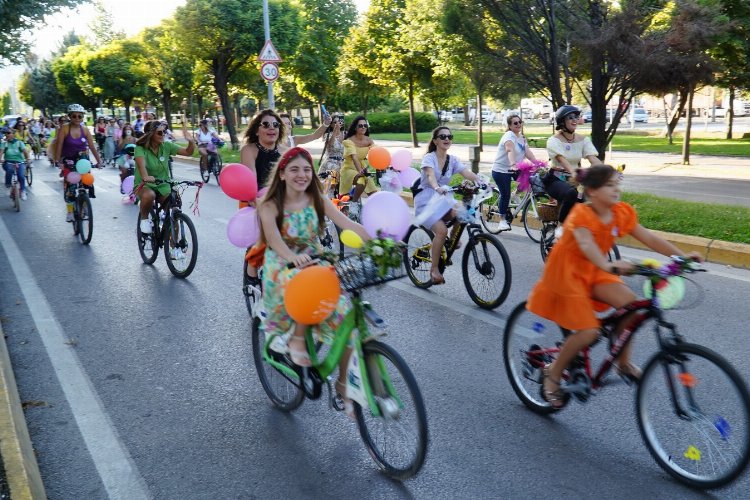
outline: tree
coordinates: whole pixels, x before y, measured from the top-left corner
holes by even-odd
[[[95,118],[100,97],[95,92],[90,76],[85,70],[86,62],[93,52],[85,45],[75,45],[67,48],[64,54],[52,60],[51,66],[59,92],[68,103],[77,103],[92,110]]]
[[[79,4],[82,0],[3,0],[0,4],[0,65],[23,62],[24,55],[31,49],[34,39],[26,35],[34,30],[44,17],[58,12],[63,9],[73,7]]]
[[[10,92],[4,92],[0,98],[2,105],[3,115],[7,115],[11,114],[11,97],[9,93]]]
[[[188,50],[193,59],[198,59],[208,63],[213,77],[213,84],[224,111],[227,127],[234,148],[239,147],[228,89],[231,80],[236,73],[260,52],[265,41],[262,28],[262,4],[260,0],[188,0],[184,6],[178,8],[175,15],[176,23],[176,32],[179,36],[180,44]],[[274,44],[281,54],[292,54],[299,29],[297,9],[289,3],[278,0],[270,0],[269,5],[269,12],[274,34]]]
[[[95,18],[88,26],[94,36],[94,40],[98,46],[105,45],[117,40],[125,39],[125,33],[121,30],[116,28],[113,17],[102,0],[97,0],[94,2]]]
[[[374,82],[374,77],[367,75],[360,70],[359,64],[366,63],[361,55],[367,51],[371,45],[365,25],[361,24],[352,28],[347,39],[347,43],[343,44],[342,55],[340,59],[338,68],[339,84],[336,94],[331,101],[338,110],[357,110],[366,116],[368,111],[381,102],[386,92],[384,88]]]
[[[39,109],[46,116],[51,115],[54,110],[58,110],[62,108],[64,103],[63,98],[57,87],[54,74],[52,70],[50,61],[43,60],[38,66],[26,71],[22,76],[20,80],[18,90],[20,98],[35,109]]]

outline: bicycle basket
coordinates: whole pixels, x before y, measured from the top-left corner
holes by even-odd
[[[529,179],[529,182],[531,186],[533,194],[540,195],[546,192],[542,177],[539,173],[532,174]]]
[[[540,221],[545,222],[552,222],[558,220],[559,216],[560,208],[559,204],[552,205],[552,204],[543,203],[537,205],[537,211]]]
[[[393,280],[401,278],[405,276],[405,270],[402,263],[397,267],[382,269],[375,263],[371,257],[363,253],[358,253],[347,256],[337,261],[334,266],[339,277],[342,288],[348,291],[353,291],[381,284]]]

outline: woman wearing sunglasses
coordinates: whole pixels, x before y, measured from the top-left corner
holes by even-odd
[[[433,130],[427,152],[422,161],[421,177],[419,186],[421,190],[414,197],[415,216],[418,217],[424,211],[435,194],[442,194],[447,191],[443,187],[448,186],[453,175],[458,174],[471,181],[478,183],[479,179],[477,175],[460,162],[458,158],[447,153],[452,144],[453,136],[449,128],[442,126]],[[431,278],[434,285],[443,284],[445,280],[438,268],[441,250],[445,242],[448,232],[446,224],[456,216],[455,211],[449,208],[446,212],[433,214],[429,219],[438,221],[431,223],[430,228],[434,234],[431,249]],[[456,224],[453,229],[459,229],[460,225]]]
[[[378,191],[372,176],[368,173],[365,161],[370,148],[374,147],[374,142],[369,136],[369,124],[364,116],[357,116],[352,122],[345,135],[343,143],[344,149],[344,160],[340,171],[339,188],[340,193],[345,194],[350,192],[353,186],[357,186],[351,197],[352,202],[357,202],[363,193],[371,194]],[[355,203],[350,206],[350,214],[355,215],[351,210],[356,210],[357,204]]]
[[[170,157],[176,155],[191,156],[195,147],[195,140],[188,134],[186,122],[183,122],[183,135],[188,143],[187,147],[182,148],[177,143],[165,141],[166,126],[156,119],[145,122],[143,135],[137,140],[134,155],[136,165],[134,185],[139,187],[143,181],[145,184],[135,191],[140,200],[140,212],[141,216],[140,229],[141,233],[148,234],[152,232],[152,222],[149,214],[157,194],[163,202],[171,191],[171,186],[165,183],[155,184],[155,179],[164,180],[170,179],[169,164]]]
[[[286,128],[281,118],[275,111],[267,109],[262,111],[251,120],[245,134],[245,144],[240,151],[241,162],[255,172],[257,179],[258,189],[265,187],[271,170],[271,165],[279,159],[282,152],[287,149],[283,144],[283,138],[286,133]]]
[[[511,183],[516,164],[522,161],[526,158],[533,162],[536,158],[531,151],[522,132],[522,126],[523,122],[520,116],[512,113],[507,119],[508,128],[500,140],[492,168],[492,176],[500,192],[498,200],[499,213],[505,215],[508,211],[511,189]],[[510,220],[502,220],[499,224],[499,230],[504,231],[510,229]]]
[[[102,162],[92,136],[84,122],[85,110],[80,104],[71,104],[68,108],[69,123],[65,123],[61,116],[60,121],[61,125],[58,130],[55,141],[55,152],[54,157],[57,162],[71,161],[75,164],[79,159],[88,159],[88,151],[94,155],[97,167]],[[67,211],[66,220],[71,223],[74,219],[73,212],[73,200],[68,200],[68,184],[66,178],[70,170],[69,165],[63,162],[60,166],[62,170],[61,175],[64,180],[64,188],[63,193],[65,198]],[[89,189],[89,197],[95,198],[93,185]]]

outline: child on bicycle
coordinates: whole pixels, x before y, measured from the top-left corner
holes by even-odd
[[[312,264],[311,255],[323,252],[319,237],[324,230],[326,216],[340,228],[353,230],[366,240],[370,238],[363,227],[342,214],[322,192],[320,182],[315,174],[313,160],[308,150],[295,146],[283,154],[271,174],[268,191],[260,202],[258,210],[262,232],[261,239],[267,246],[264,256],[262,285],[263,289],[263,302],[267,315],[264,326],[266,333],[277,333],[284,334],[293,328],[293,333],[287,345],[291,361],[300,366],[312,366],[306,345],[304,334],[309,325],[295,324],[285,309],[284,300],[285,287],[298,270]],[[350,308],[346,295],[342,294],[336,309],[330,316],[316,327],[317,333],[334,332]],[[337,390],[347,404],[347,413],[351,415],[350,404],[345,396],[347,363],[349,358],[348,353],[340,360]],[[288,263],[294,263],[295,269],[287,268]]]
[[[565,230],[548,257],[542,276],[529,295],[526,308],[535,314],[555,322],[561,327],[572,331],[565,341],[556,360],[544,368],[543,396],[553,408],[560,408],[564,401],[560,386],[562,374],[578,353],[597,339],[600,323],[594,313],[611,307],[620,308],[634,301],[636,296],[617,275],[627,274],[634,269],[633,264],[621,260],[609,262],[606,256],[615,239],[629,234],[653,250],[664,255],[679,255],[702,261],[701,255],[694,251],[687,255],[674,245],[639,224],[637,214],[632,206],[620,200],[620,176],[618,171],[609,165],[597,165],[587,169],[577,169],[577,181],[583,185],[587,203],[575,205],[564,223]],[[631,343],[624,348],[616,361],[618,370],[623,377],[635,381],[640,378],[640,369],[630,362]],[[628,319],[627,315],[614,334],[618,336]]]

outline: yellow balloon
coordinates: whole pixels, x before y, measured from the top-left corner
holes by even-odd
[[[644,266],[653,268],[657,269],[657,268],[661,267],[661,263],[657,260],[652,258],[645,258],[647,259],[643,259],[642,264]]]
[[[355,232],[347,229],[341,232],[340,237],[340,241],[344,243],[348,247],[356,249],[362,247],[363,241],[361,237]]]

